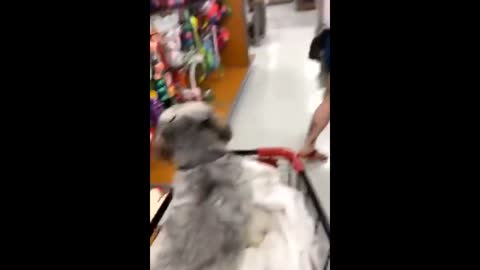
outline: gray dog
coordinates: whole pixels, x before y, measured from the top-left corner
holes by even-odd
[[[161,115],[153,140],[153,152],[164,159],[174,160],[177,168],[173,184],[173,199],[165,216],[161,231],[151,249],[151,270],[237,270],[241,252],[249,245],[252,207],[251,198],[252,194],[251,187],[242,181],[242,173],[241,158],[227,153],[226,146],[231,137],[231,129],[217,119],[209,106],[201,102],[191,102],[171,107]]]

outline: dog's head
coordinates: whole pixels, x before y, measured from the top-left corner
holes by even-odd
[[[187,102],[187,103],[175,105],[163,112],[159,119],[158,124],[153,139],[153,152],[158,158],[165,159],[178,159],[179,156],[183,157],[188,156],[193,159],[198,158],[209,149],[222,147],[224,148],[231,138],[232,134],[229,126],[218,119],[214,114],[210,106],[202,102]]]

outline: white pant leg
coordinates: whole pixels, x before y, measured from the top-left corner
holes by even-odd
[[[320,34],[323,29],[326,28],[330,28],[330,0],[315,0],[316,8],[318,16],[317,25],[315,31],[315,35],[316,35]]]
[[[321,33],[322,29],[323,31],[324,25],[323,18],[324,14],[323,9],[324,11],[324,0],[315,0],[315,2],[317,13],[317,25],[315,31],[315,36],[316,36]]]

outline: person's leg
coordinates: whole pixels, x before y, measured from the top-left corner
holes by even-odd
[[[299,156],[307,158],[311,158],[315,159],[326,160],[327,156],[323,154],[319,153],[315,150],[315,144],[317,139],[319,135],[327,125],[330,119],[330,74],[328,74],[327,77],[326,93],[322,102],[316,109],[312,118],[308,132],[304,144],[299,153]]]

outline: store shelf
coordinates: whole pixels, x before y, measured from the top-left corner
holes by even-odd
[[[230,33],[230,37],[226,46],[221,52],[221,61],[223,68],[208,76],[207,79],[199,85],[203,90],[212,89],[215,98],[211,104],[215,112],[221,119],[229,120],[230,114],[233,110],[237,99],[243,88],[244,83],[248,76],[250,65],[250,61],[248,53],[248,37],[247,33],[244,9],[244,0],[229,0],[228,4],[233,12],[221,23]],[[173,162],[157,160],[152,156],[150,159],[150,185],[156,185],[169,184],[172,180],[175,169]],[[204,0],[190,0],[189,3],[193,2],[197,3]]]
[[[150,183],[153,184],[166,184],[171,183],[174,172],[174,167],[173,163],[154,159],[155,158],[151,157],[150,162]]]
[[[238,97],[243,89],[244,83],[248,78],[249,67],[225,67],[222,76],[218,74],[213,74],[202,84],[204,89],[210,88],[214,91],[215,99],[212,105],[216,114],[221,118],[228,120],[230,115],[234,108]],[[157,184],[166,184],[171,183],[175,169],[174,163],[170,162],[158,160],[151,157],[150,162],[150,183],[154,185]]]
[[[240,92],[241,92],[244,83],[247,78],[249,67],[229,67],[224,69],[223,76],[215,75],[210,76],[203,84],[205,85],[205,89],[210,88],[212,89],[215,96],[214,100],[211,104],[216,114],[221,118],[227,120],[230,114],[233,109]]]

